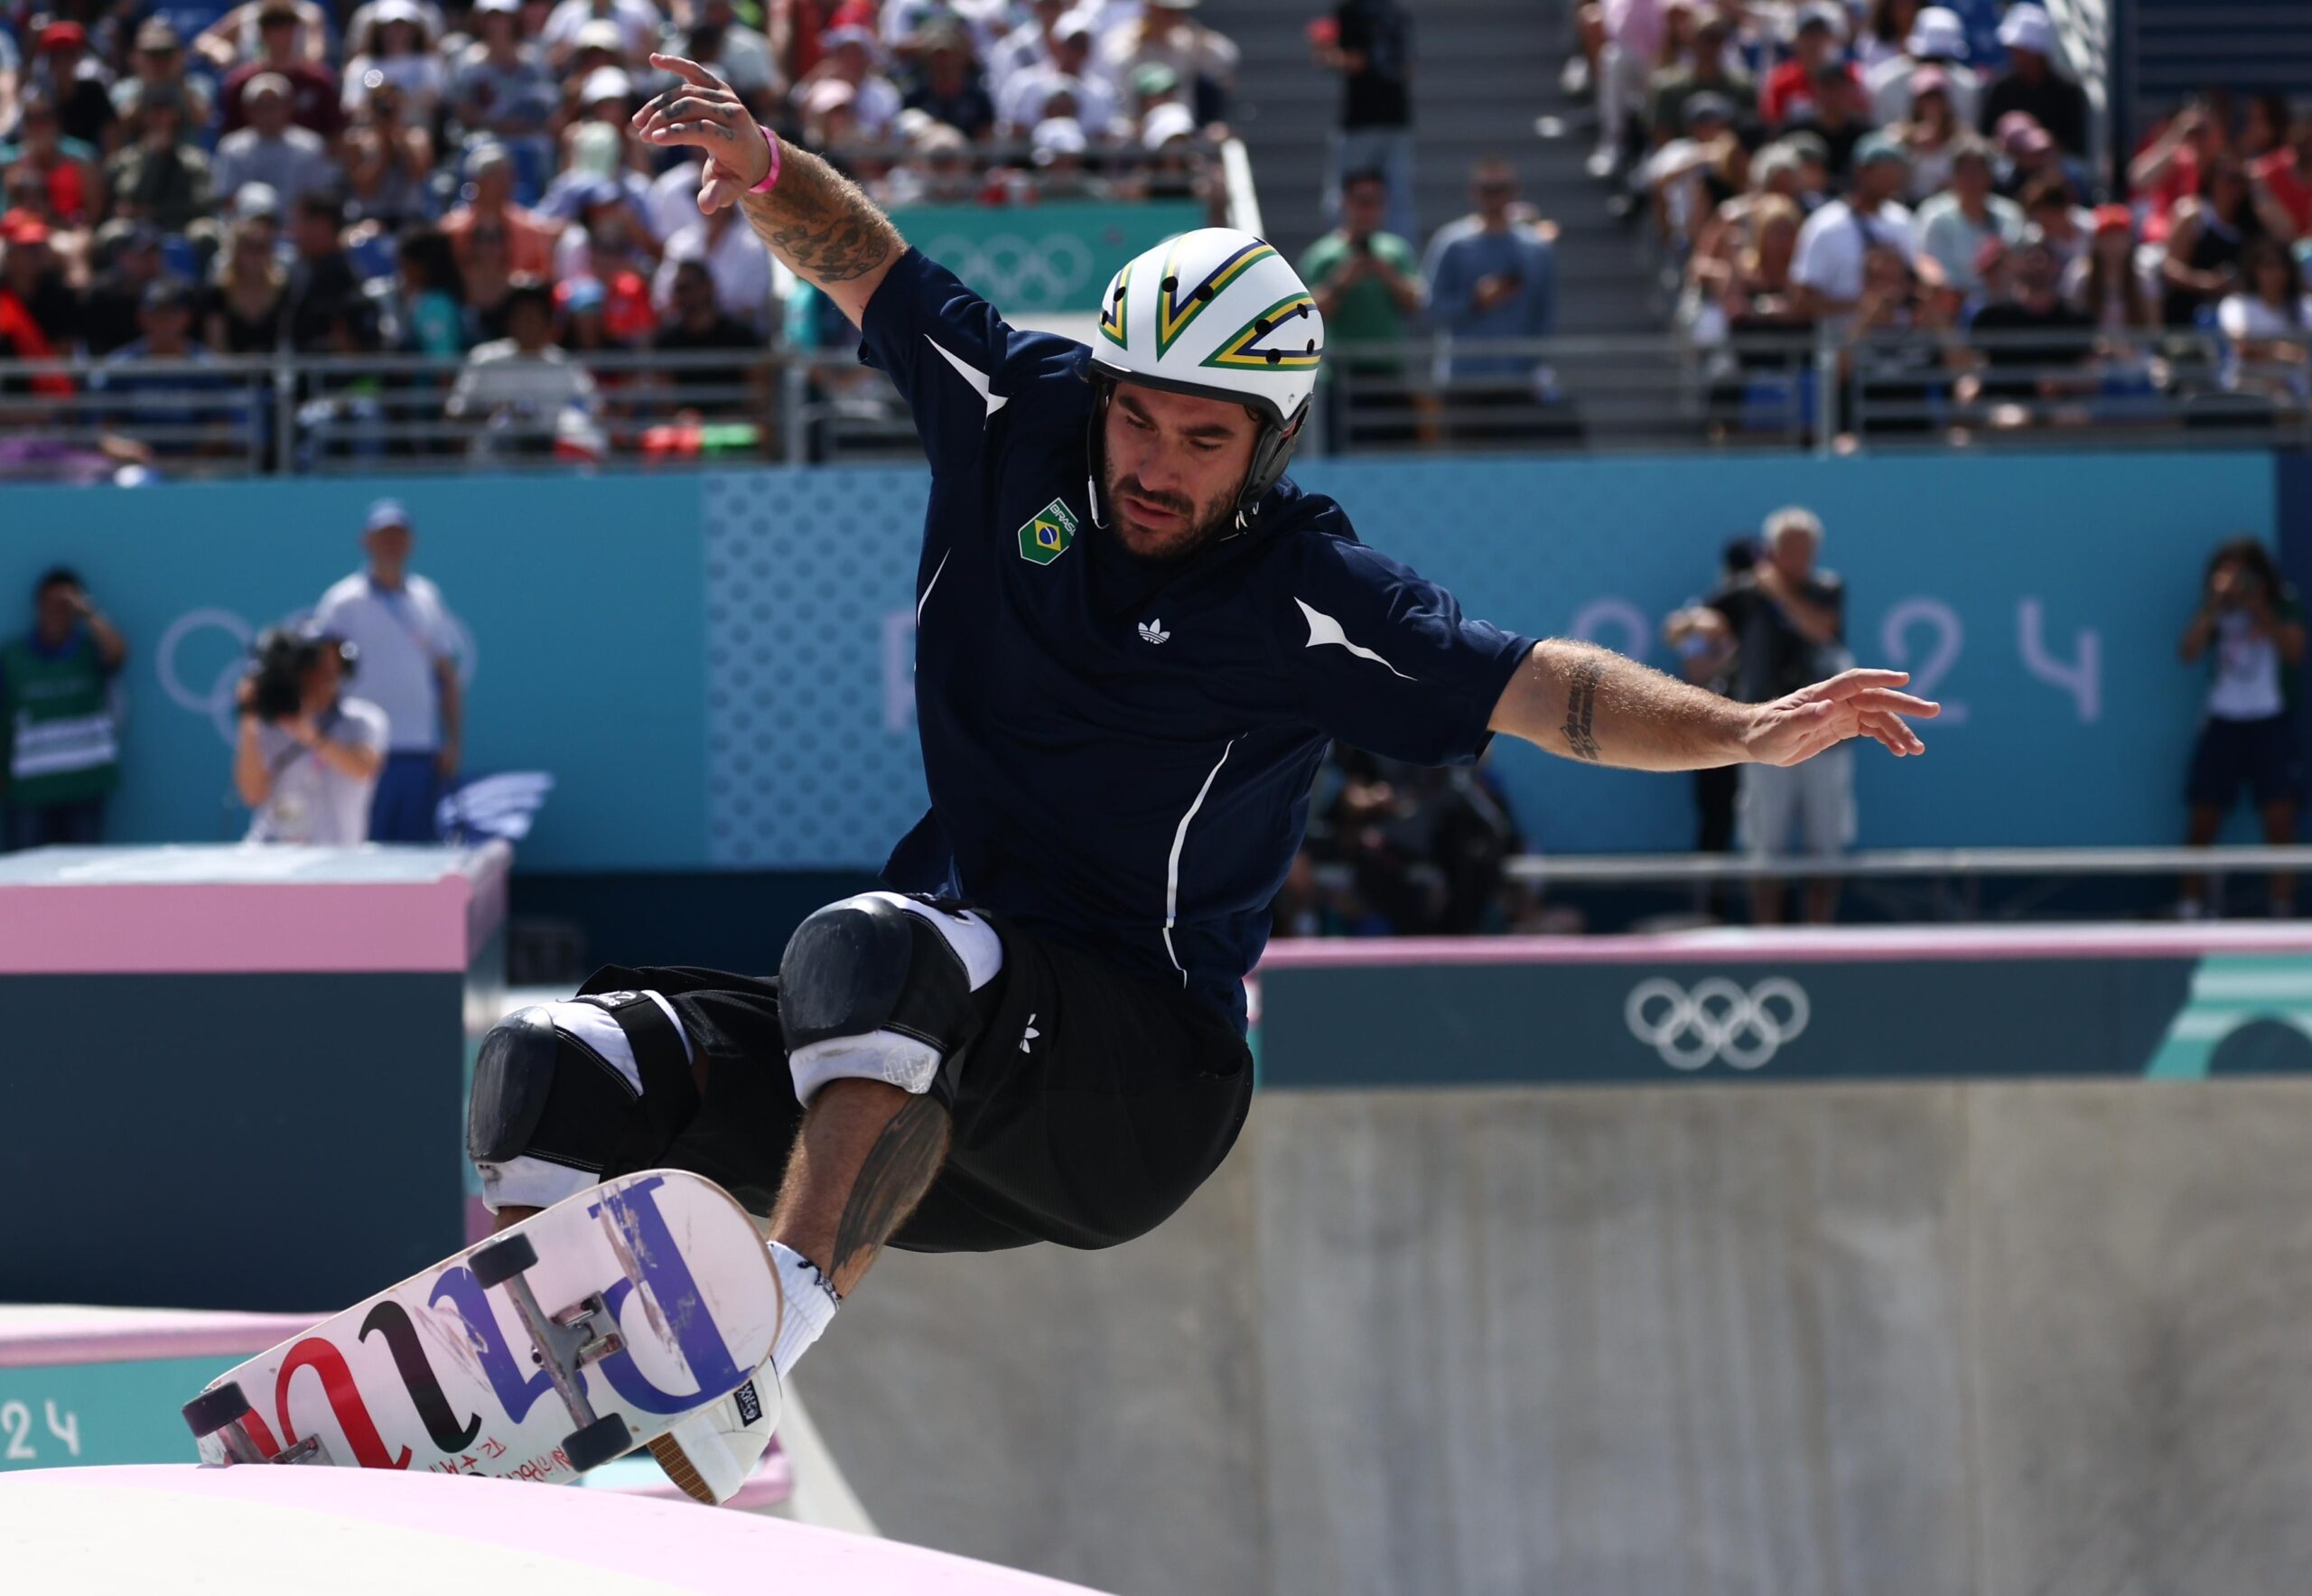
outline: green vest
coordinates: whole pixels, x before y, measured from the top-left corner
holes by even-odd
[[[55,657],[35,652],[24,638],[0,647],[0,733],[6,737],[6,797],[14,807],[37,808],[103,796],[117,784],[118,770],[117,726],[108,681],[92,639],[81,632]]]

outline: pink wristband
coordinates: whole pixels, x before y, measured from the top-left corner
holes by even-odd
[[[766,175],[750,189],[750,192],[760,194],[770,191],[780,175],[782,163],[778,138],[767,129],[762,129],[769,154],[769,163]]]

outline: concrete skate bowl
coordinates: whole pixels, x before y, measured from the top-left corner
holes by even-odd
[[[153,1465],[36,1470],[0,1476],[0,1547],[9,1568],[9,1589],[31,1591],[152,1592],[329,1591],[333,1596],[405,1596],[413,1590],[581,1591],[605,1596],[756,1596],[769,1591],[866,1596],[1090,1596],[1084,1589],[889,1542],[740,1513],[701,1511],[696,1506],[489,1479],[350,1469],[256,1466],[217,1469]]]
[[[2067,1079],[1995,1079],[1982,1058],[1954,1059],[1952,1081],[1663,1075],[1661,1086],[1263,1091],[1229,1164],[1167,1227],[1114,1252],[885,1258],[798,1373],[834,1456],[886,1535],[1139,1596],[1189,1591],[1311,1596],[1546,1592],[1551,1596],[2060,1596],[2179,1591],[2301,1596],[2312,1568],[2312,1080],[2274,1074],[2147,1082],[2141,1056],[2093,1062],[2040,1048],[2045,1025],[1980,1009],[1971,1022],[2016,1075],[2083,1072]],[[1883,1027],[1951,1024],[1931,982]],[[2082,1047],[2105,1046],[2100,1017],[2081,1012]],[[1527,1041],[1547,1042],[1556,1018],[1534,1008]]]

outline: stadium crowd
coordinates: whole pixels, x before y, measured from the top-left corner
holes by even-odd
[[[1602,135],[1590,169],[1647,210],[1669,256],[1678,329],[1715,359],[1717,424],[1730,430],[1773,392],[1767,350],[1827,333],[1841,345],[1846,415],[1859,401],[1878,415],[1870,431],[2121,421],[2147,413],[2146,399],[2205,386],[2213,420],[2299,414],[2312,393],[2305,355],[2307,258],[2312,258],[2312,118],[2277,97],[2206,96],[2149,130],[2114,182],[2099,169],[2087,100],[2047,11],[2028,1],[2005,7],[1990,39],[1972,33],[1956,10],[1906,0],[1776,5],[1734,0],[1598,0],[1581,9],[1583,51],[1568,75],[1594,84]],[[2217,369],[2197,385],[2178,375],[2193,350],[2216,350]]]
[[[228,385],[197,369],[220,356],[406,353],[464,361],[444,406],[452,419],[507,421],[514,449],[585,434],[615,398],[582,362],[605,351],[756,350],[784,336],[806,348],[834,341],[831,309],[780,275],[743,219],[697,212],[698,163],[635,138],[628,118],[670,79],[649,65],[654,51],[687,55],[723,75],[764,122],[832,154],[885,203],[1032,204],[1049,198],[1214,197],[1210,139],[1224,132],[1237,53],[1196,18],[1193,0],[361,0],[335,8],[310,0],[247,0],[229,7],[148,9],[145,0],[39,0],[57,10],[0,5],[0,361],[83,357],[103,362],[89,383],[149,425],[205,415],[214,436],[169,433],[163,453],[236,450],[250,418],[189,397]],[[0,399],[70,397],[74,378],[56,371],[0,378]],[[358,414],[375,388],[350,378],[312,399]],[[719,387],[736,415],[749,397],[735,380]],[[124,427],[118,450],[150,454]]]

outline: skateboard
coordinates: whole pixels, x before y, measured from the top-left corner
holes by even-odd
[[[565,1482],[677,1428],[688,1415],[750,1384],[776,1339],[782,1307],[778,1276],[750,1216],[718,1185],[694,1174],[660,1169],[622,1176],[570,1198],[357,1304],[223,1374],[182,1410],[206,1464],[304,1462]]]

